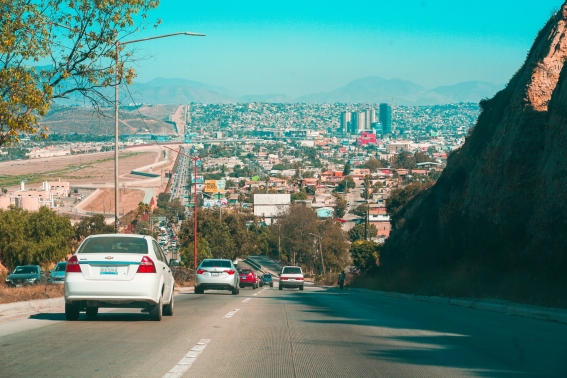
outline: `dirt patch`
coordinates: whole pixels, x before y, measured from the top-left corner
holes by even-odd
[[[29,188],[35,188],[41,186],[32,184],[47,180],[52,181],[59,179],[70,182],[71,186],[79,184],[90,184],[94,182],[105,183],[113,183],[114,173],[114,152],[104,152],[106,153],[85,154],[57,157],[4,162],[0,164],[0,183],[11,190],[15,190],[20,180],[27,179]],[[152,164],[161,159],[163,152],[157,147],[149,147],[144,150],[140,149],[121,151],[119,157],[119,175],[128,175],[133,169]],[[129,184],[135,183],[136,179],[132,177],[127,180]],[[144,179],[141,176],[138,180]]]
[[[64,296],[64,285],[46,284],[48,285],[39,285],[16,287],[16,288],[4,286],[0,286],[0,304],[41,299],[55,298]]]
[[[110,214],[114,213],[114,188],[101,188],[94,193],[82,204],[78,207],[84,210],[91,212],[104,212]],[[120,208],[121,212],[127,212],[133,209],[137,208],[138,204],[143,201],[145,195],[145,191],[126,188],[121,188],[119,194],[120,198]]]

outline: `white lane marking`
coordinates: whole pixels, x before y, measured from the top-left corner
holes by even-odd
[[[232,310],[223,317],[225,318],[231,318],[235,313],[239,311],[239,309],[236,309]]]
[[[242,301],[242,303],[246,303],[250,301],[252,299],[250,298],[246,298],[246,299]]]
[[[182,377],[195,361],[199,354],[205,349],[207,345],[211,340],[209,339],[201,339],[168,373],[166,373],[162,378],[177,378]]]
[[[259,294],[255,293],[257,294],[253,294],[253,296],[257,296]]]

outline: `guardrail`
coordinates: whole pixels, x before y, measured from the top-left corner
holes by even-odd
[[[247,257],[244,261],[249,265],[253,267],[253,268],[258,270],[262,270],[262,265],[259,264],[252,260],[248,258]]]

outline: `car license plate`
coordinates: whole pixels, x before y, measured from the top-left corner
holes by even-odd
[[[210,274],[213,276],[219,276],[220,274],[221,273],[216,273],[214,272]]]
[[[118,274],[117,267],[113,266],[115,267],[101,267],[100,274],[103,275],[116,275]]]

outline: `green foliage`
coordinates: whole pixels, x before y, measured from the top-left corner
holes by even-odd
[[[347,193],[349,192],[349,189],[355,188],[355,184],[353,178],[350,176],[346,176],[337,186],[336,191]]]
[[[0,210],[0,262],[11,269],[18,265],[37,264],[45,266],[53,262],[61,261],[71,252],[70,243],[75,234],[74,230],[68,218],[59,215],[45,207],[41,207],[38,212],[31,213],[14,207],[6,211]]]
[[[299,191],[301,192],[292,193],[291,196],[290,195],[292,201],[303,200],[307,200],[308,196],[306,192],[304,191]]]
[[[167,194],[162,192],[158,194],[157,203],[157,207],[165,210],[167,208],[170,198],[170,194]]]
[[[361,223],[351,228],[348,232],[348,234],[352,242],[354,242],[360,240],[365,240],[365,223]],[[377,236],[378,232],[376,227],[372,224],[370,224],[367,228],[367,239],[372,238]]]
[[[114,42],[144,27],[144,23],[136,26],[136,20],[145,21],[148,11],[158,6],[159,0],[86,1],[64,0],[29,1],[15,0],[5,0],[2,4],[2,20],[0,28],[2,43],[0,47],[0,85],[2,89],[0,99],[0,145],[18,143],[20,133],[46,135],[47,128],[40,129],[37,122],[39,116],[45,115],[53,99],[69,98],[73,93],[79,93],[89,100],[97,109],[113,101],[100,89],[114,85]],[[135,75],[134,70],[126,65],[134,60],[132,53],[123,51],[118,67],[119,81],[131,83]],[[45,65],[39,70],[32,66],[38,61],[46,61]]]
[[[366,217],[367,207],[367,205],[365,204],[360,204],[354,209],[350,211],[351,213],[356,215],[360,217]]]
[[[380,248],[378,244],[372,241],[359,240],[354,242],[353,242],[350,248],[350,252],[354,265],[363,271],[366,271],[376,265],[376,260],[379,256]]]
[[[100,214],[93,215],[95,216],[85,218],[75,225],[75,239],[80,242],[90,235],[110,233],[114,233],[114,226],[106,224],[104,215]]]
[[[386,209],[389,216],[393,228],[399,228],[403,223],[403,211],[401,211],[416,195],[432,186],[433,182],[432,181],[423,183],[419,182],[412,183],[402,188],[396,189],[391,192],[389,197],[386,201]]]
[[[338,196],[337,200],[336,205],[334,209],[335,216],[338,218],[342,218],[345,215],[347,207],[347,201],[343,198]]]
[[[389,166],[388,162],[384,160],[380,160],[373,158],[371,158],[362,164],[357,167],[360,168],[365,168],[370,169],[370,171],[374,173],[375,172],[380,168],[385,168]]]
[[[348,175],[349,175],[351,170],[351,166],[350,161],[346,163],[343,170],[343,175],[347,176]]]
[[[194,268],[194,247],[193,240],[179,250],[182,257],[182,266],[189,268]],[[208,258],[213,258],[213,255],[206,239],[199,236],[197,246],[197,255],[198,263]]]

